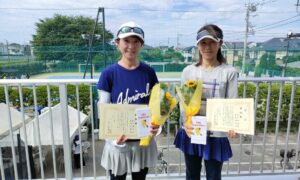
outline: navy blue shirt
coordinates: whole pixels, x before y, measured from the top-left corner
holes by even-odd
[[[129,70],[121,66],[117,63],[116,63],[104,69],[99,79],[97,86],[98,89],[111,93],[111,102],[118,104],[148,104],[149,100],[150,92],[152,88],[158,81],[157,77],[154,70],[149,66],[141,62],[138,67],[134,69]]]

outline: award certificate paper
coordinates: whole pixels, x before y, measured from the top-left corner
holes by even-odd
[[[206,117],[204,116],[192,116],[192,123],[193,131],[193,135],[191,135],[191,143],[196,144],[201,144],[205,145],[206,144],[207,134],[207,124]]]
[[[136,109],[141,108],[147,108],[147,105],[143,105],[123,104],[100,104],[98,112],[99,112],[98,117],[100,117],[99,138],[102,139],[114,139],[122,135],[122,134],[126,135],[129,139],[139,139],[136,117]]]
[[[138,108],[135,113],[136,115],[136,119],[138,132],[138,136],[141,138],[150,135],[151,116],[151,113],[149,108]]]
[[[207,99],[207,108],[206,112],[208,125],[208,130],[215,131],[219,131],[228,132],[229,130],[233,130],[239,133],[243,134],[254,135],[254,127],[255,123],[254,118],[254,102],[253,98],[243,98],[241,99]]]

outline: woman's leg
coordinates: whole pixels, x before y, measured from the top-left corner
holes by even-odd
[[[146,176],[148,172],[148,168],[146,166],[143,170],[142,168],[139,172],[134,172],[130,173],[132,174],[132,180],[145,180],[146,178]]]
[[[197,156],[195,155],[191,155],[185,154],[186,173],[186,180],[200,180],[201,167],[202,157]]]
[[[214,160],[205,160],[206,176],[207,180],[221,180],[221,174],[223,162],[221,162]]]
[[[80,154],[74,154],[74,166],[76,169],[80,168]]]
[[[85,165],[85,163],[84,152],[82,153],[83,165],[84,167]]]
[[[112,173],[111,169],[110,171],[109,169],[110,179],[113,180],[126,180],[126,177],[127,173],[126,173],[122,175],[116,176],[113,174]]]

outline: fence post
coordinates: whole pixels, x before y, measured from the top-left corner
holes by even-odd
[[[64,157],[65,173],[65,177],[67,180],[71,180],[72,178],[72,168],[71,149],[70,137],[69,122],[68,108],[67,93],[67,89],[66,84],[60,84],[59,87],[59,91],[61,110],[62,124],[63,140]]]

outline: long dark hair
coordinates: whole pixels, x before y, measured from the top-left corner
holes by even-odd
[[[216,34],[217,37],[223,41],[223,31],[216,25],[212,24],[209,24],[205,25],[198,30],[197,34],[202,31],[205,30],[209,32],[209,33]],[[220,47],[217,53],[217,59],[220,64],[225,63],[226,63],[226,59],[225,58],[221,52],[221,47]],[[202,61],[202,56],[199,50],[199,58],[197,64],[196,62],[196,66],[200,66],[201,65],[203,60]]]

